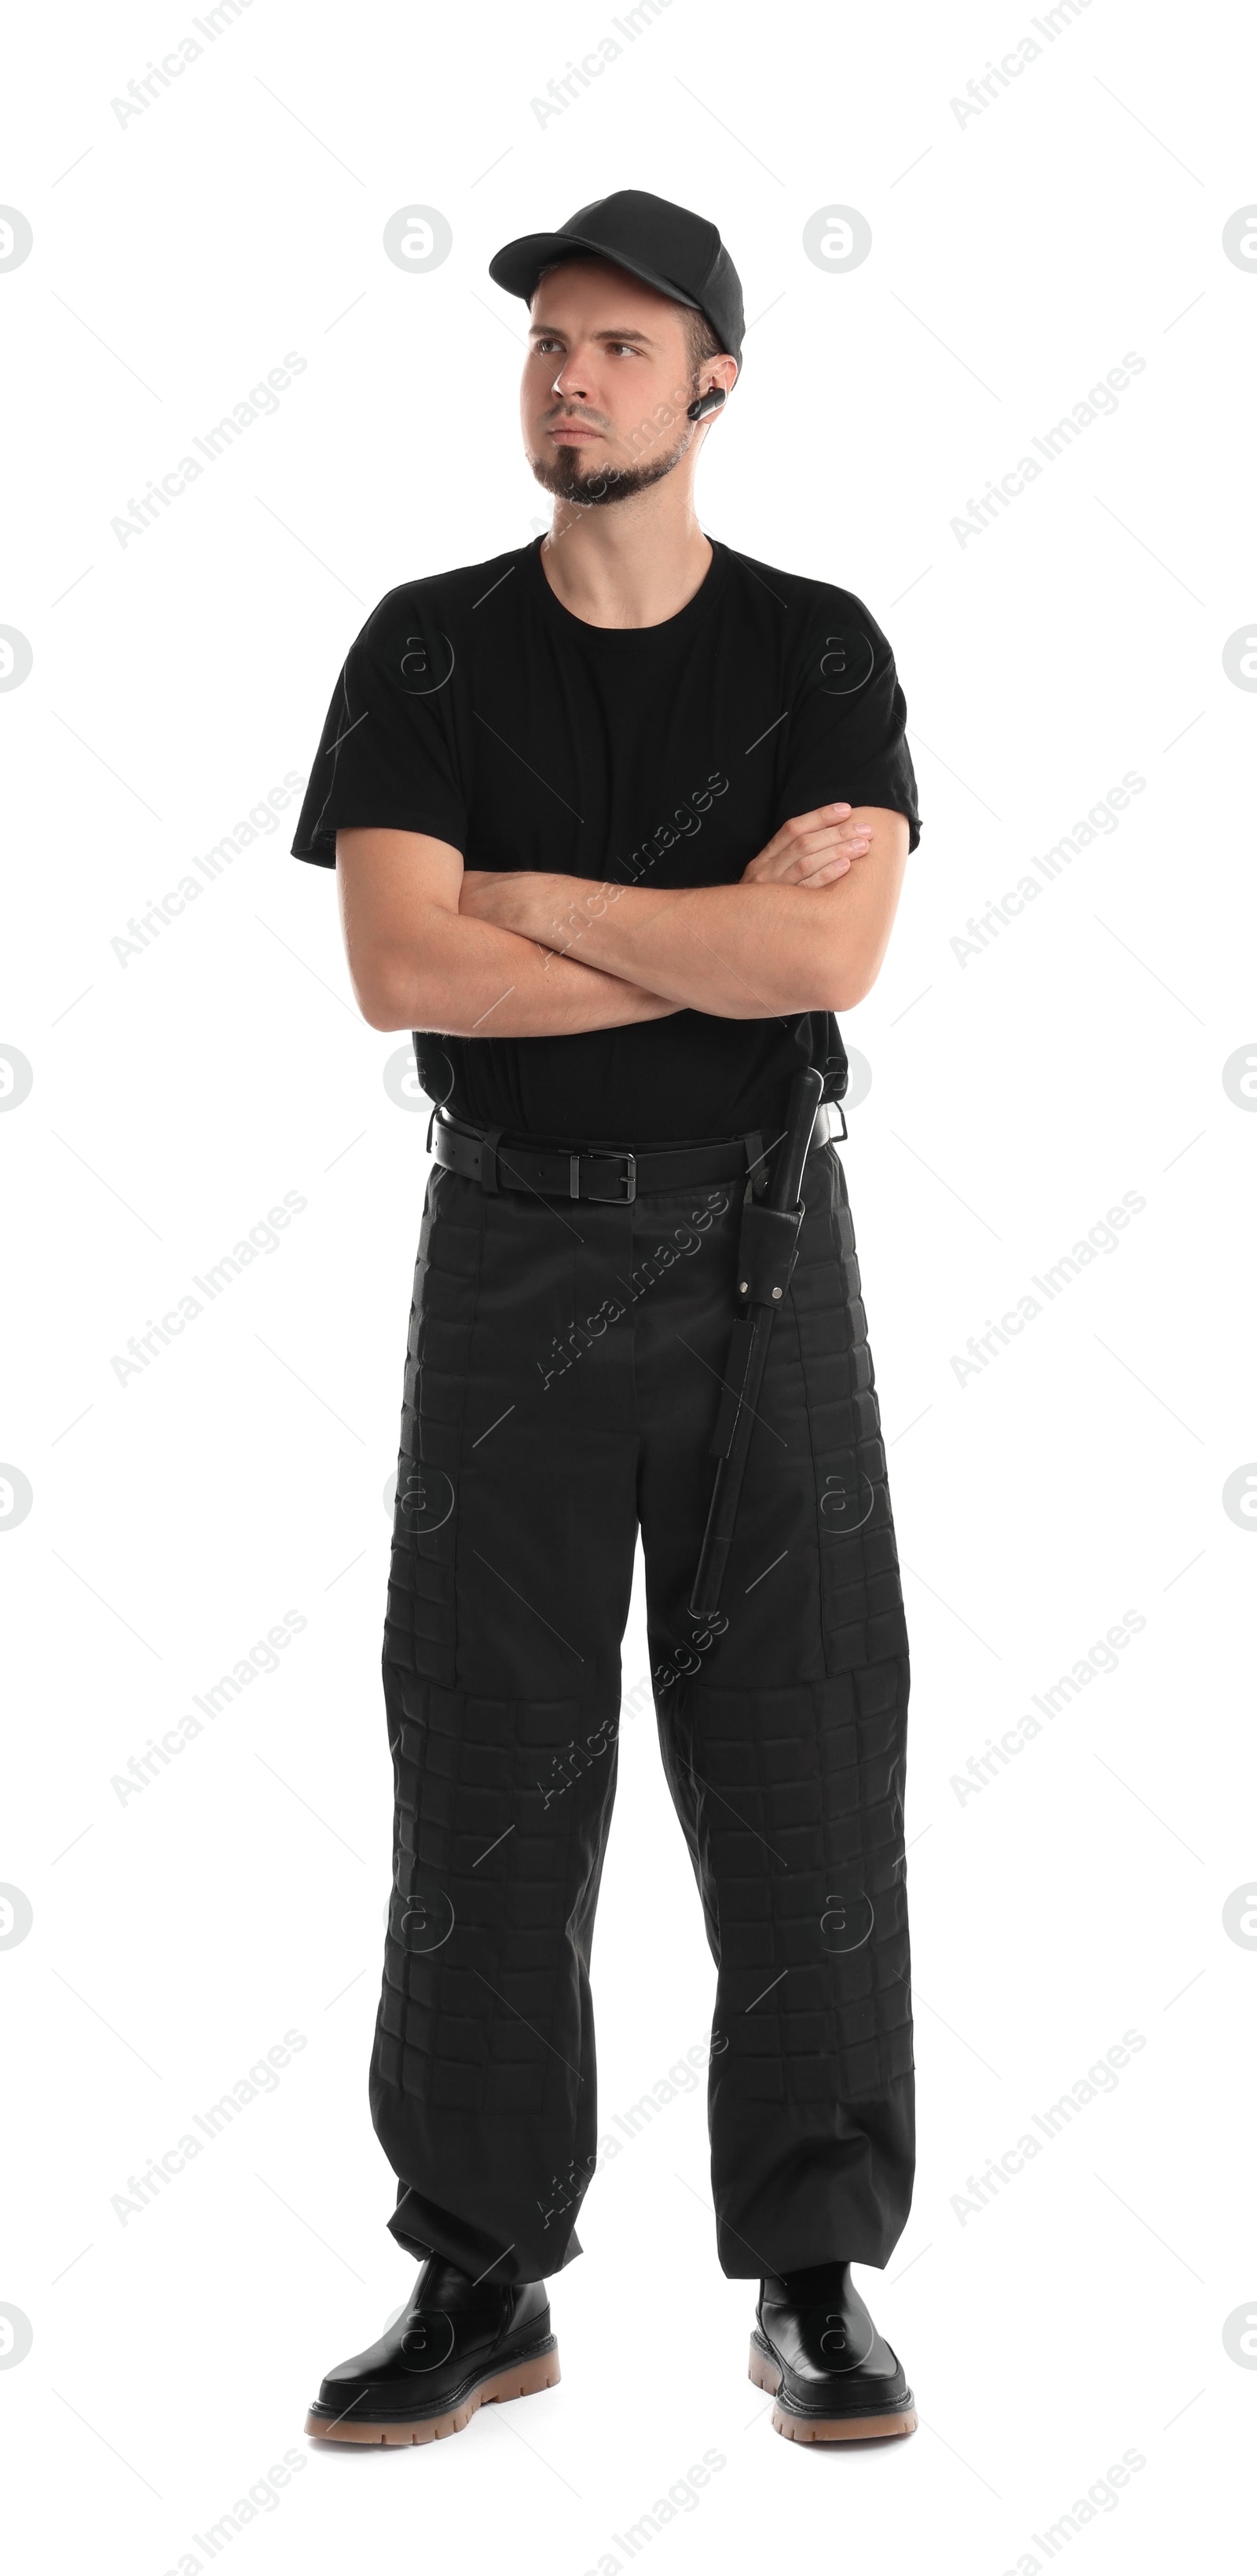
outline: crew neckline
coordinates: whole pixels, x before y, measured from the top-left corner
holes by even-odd
[[[550,586],[541,562],[541,549],[549,531],[544,531],[532,541],[525,558],[534,587],[557,627],[598,650],[642,651],[661,641],[688,640],[691,630],[710,614],[724,588],[728,567],[728,547],[704,530],[713,551],[707,574],[691,598],[673,616],[644,627],[605,627],[586,621],[567,608]]]

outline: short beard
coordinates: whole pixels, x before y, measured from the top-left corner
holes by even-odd
[[[556,447],[552,458],[536,456],[529,459],[536,481],[552,496],[578,506],[604,506],[624,501],[664,479],[689,451],[695,432],[689,423],[673,450],[646,463],[634,463],[623,467],[601,466],[587,475],[582,464],[584,449],[577,444]]]

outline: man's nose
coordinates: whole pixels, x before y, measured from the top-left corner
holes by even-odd
[[[585,400],[586,393],[585,371],[576,358],[570,357],[557,372],[552,385],[552,393],[573,401]]]

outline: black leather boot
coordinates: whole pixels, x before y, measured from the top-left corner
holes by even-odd
[[[763,2279],[751,2343],[749,2376],[756,2385],[774,2394],[773,2429],[788,2438],[799,2441],[833,2441],[912,2433],[917,2423],[912,2392],[896,2355],[880,2335],[850,2277],[850,2265],[844,2261]]]
[[[477,2283],[451,2263],[434,2255],[426,2259],[406,2308],[376,2344],[330,2370],[306,2419],[305,2433],[328,2440],[391,2445],[422,2444],[464,2429],[481,2404],[535,2393],[560,2381],[559,2361],[544,2282],[503,2286],[484,2280]]]

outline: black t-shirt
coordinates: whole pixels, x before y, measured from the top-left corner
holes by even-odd
[[[293,855],[334,867],[336,828],[380,825],[434,836],[458,848],[468,868],[554,872],[651,888],[734,883],[785,820],[836,799],[900,810],[920,840],[916,782],[905,736],[905,702],[888,642],[862,601],[842,589],[758,563],[715,539],[707,577],[680,613],[650,628],[602,628],[579,619],[558,600],[545,577],[540,539],[489,561],[405,583],[384,596],[350,649],[333,695],[291,850]],[[792,1074],[806,1061],[826,1072],[829,1098],[845,1088],[846,1059],[832,1013],[735,1020],[687,1009],[655,1022],[560,1036],[466,1038],[415,1032],[423,1088],[471,1122],[546,1138],[647,1143],[726,1136],[768,1127],[782,1109]]]

